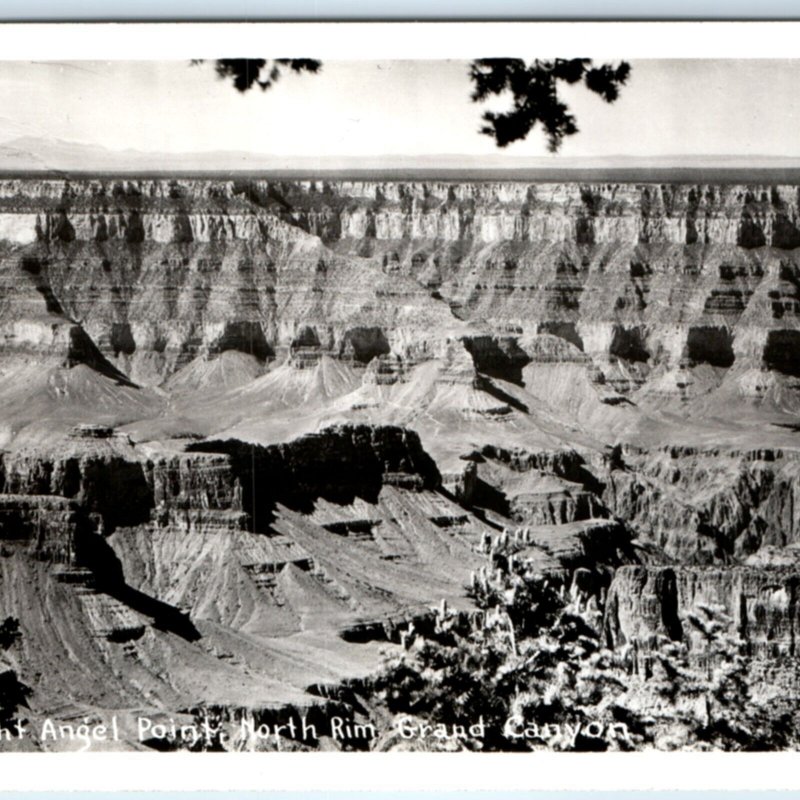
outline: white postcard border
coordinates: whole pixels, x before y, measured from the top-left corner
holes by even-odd
[[[266,47],[280,57],[308,57],[350,60],[387,59],[471,59],[477,57],[576,57],[641,59],[646,58],[797,58],[800,54],[800,22],[760,21],[756,22],[514,22],[282,23],[0,23],[0,60],[174,60],[221,57],[264,57]]]
[[[795,753],[746,754],[700,753],[568,754],[537,752],[524,754],[325,753],[215,754],[156,753],[0,754],[0,789],[7,791],[214,790],[391,791],[638,790],[775,790],[800,788],[800,755]],[[589,56],[593,58],[800,58],[800,22],[611,23],[174,23],[0,24],[0,60],[136,60],[271,56],[331,59],[429,59],[504,56]],[[275,41],[274,54],[264,52]]]

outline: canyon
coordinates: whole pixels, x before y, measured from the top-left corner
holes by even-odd
[[[703,651],[685,619],[705,606],[723,607],[759,668],[772,670],[758,690],[800,697],[798,592],[800,568],[800,187],[785,185],[452,181],[279,180],[216,176],[140,178],[0,178],[0,617],[19,617],[22,636],[3,658],[30,688],[30,715],[68,720],[114,712],[127,732],[126,747],[148,747],[133,736],[135,713],[191,716],[203,707],[268,722],[296,712],[355,714],[351,693],[374,673],[410,623],[420,624],[439,602],[469,613],[469,574],[485,565],[487,543],[510,536],[536,567],[574,590],[580,580],[602,599],[607,646],[649,648],[661,636]]]

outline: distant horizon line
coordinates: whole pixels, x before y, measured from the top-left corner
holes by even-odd
[[[95,148],[110,155],[132,154],[143,157],[167,158],[171,157],[180,158],[224,156],[241,156],[254,159],[282,160],[288,162],[359,162],[387,160],[419,161],[426,162],[433,159],[460,160],[471,163],[465,165],[479,167],[480,161],[491,162],[487,167],[493,169],[503,168],[499,162],[527,163],[544,168],[557,168],[570,162],[586,164],[593,162],[602,162],[602,166],[613,168],[614,163],[653,162],[666,166],[665,161],[678,168],[685,162],[712,162],[719,161],[793,163],[800,167],[800,155],[749,154],[737,153],[697,153],[631,154],[619,153],[599,155],[521,155],[498,152],[479,154],[452,152],[408,153],[390,152],[361,155],[334,153],[320,155],[271,153],[262,151],[235,150],[204,150],[164,151],[133,148],[115,149],[102,144],[55,138],[48,138],[29,134],[10,138],[0,141],[0,147],[13,147],[18,143],[38,143],[51,146],[72,146],[82,148]],[[225,171],[229,168],[220,167]]]
[[[247,180],[259,179],[291,181],[360,181],[394,183],[421,182],[457,183],[484,182],[541,184],[611,184],[715,186],[720,185],[736,185],[762,189],[772,186],[800,187],[800,167],[779,169],[762,168],[662,168],[532,169],[520,170],[492,168],[472,169],[455,168],[447,169],[323,169],[313,170],[291,169],[146,169],[10,169],[0,166],[0,179],[25,180],[166,180],[170,179]]]

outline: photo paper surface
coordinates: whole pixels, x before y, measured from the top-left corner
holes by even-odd
[[[797,749],[800,433],[800,154],[796,131],[800,61],[784,58],[664,57],[645,58],[623,37],[613,54],[603,48],[520,55],[493,36],[466,57],[409,50],[405,58],[375,59],[345,39],[333,57],[297,46],[236,59],[198,47],[197,59],[152,52],[135,36],[135,51],[118,58],[0,60],[0,755],[31,752],[434,752],[791,751]]]

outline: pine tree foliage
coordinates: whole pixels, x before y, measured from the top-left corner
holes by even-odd
[[[243,93],[257,86],[264,91],[273,87],[286,71],[298,74],[305,72],[315,74],[321,70],[322,62],[312,59],[219,59],[214,62],[215,71],[220,78],[231,81],[236,90]],[[202,60],[197,60],[193,63],[202,63]]]
[[[567,590],[562,580],[537,573],[532,564],[516,558],[507,536],[491,546],[488,565],[472,576],[468,590],[478,611],[456,613],[443,602],[428,625],[417,623],[403,637],[404,651],[390,659],[373,687],[374,698],[391,715],[406,715],[426,723],[468,726],[482,717],[486,736],[459,741],[461,748],[502,751],[536,749],[594,750],[671,749],[785,749],[799,744],[790,715],[751,692],[750,662],[745,645],[722,608],[701,606],[685,620],[692,633],[691,644],[662,637],[644,651],[634,643],[612,650],[607,647],[603,635],[602,596],[583,597]],[[565,731],[567,725],[575,735],[524,739],[513,736],[515,725],[509,730],[508,720],[532,722],[540,728]]]
[[[621,87],[627,82],[631,69],[627,62],[594,66],[590,58],[537,60],[528,63],[521,59],[479,59],[471,63],[470,76],[474,86],[472,98],[475,102],[485,101],[492,96],[510,95],[511,109],[505,112],[486,111],[483,116],[485,124],[479,131],[493,138],[499,148],[505,147],[511,143],[526,138],[538,123],[544,129],[551,152],[557,152],[565,138],[578,132],[577,120],[558,93],[559,83],[570,85],[581,83],[590,91],[597,94],[606,102],[613,103],[618,99]]]
[[[581,83],[608,103],[615,103],[632,70],[628,63],[594,65],[590,58],[535,60],[528,62],[521,59],[476,59],[469,64],[469,78],[473,85],[472,102],[480,103],[494,96],[511,97],[511,109],[504,112],[486,111],[483,115],[484,124],[479,133],[492,137],[500,149],[525,138],[538,124],[544,129],[550,151],[557,152],[565,138],[578,132],[577,120],[558,93],[559,84],[573,85]],[[260,59],[219,59],[214,62],[215,71],[221,79],[230,80],[237,91],[244,93],[257,86],[264,90],[272,88],[286,71],[297,73],[319,73],[323,63],[314,59]],[[194,64],[204,63],[195,59]]]

